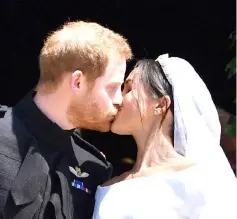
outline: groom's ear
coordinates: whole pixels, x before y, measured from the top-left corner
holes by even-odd
[[[76,70],[76,71],[72,73],[71,82],[71,87],[73,90],[77,90],[80,89],[83,76],[83,74],[80,70]]]

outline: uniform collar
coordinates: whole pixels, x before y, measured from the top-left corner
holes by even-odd
[[[66,146],[66,142],[70,141],[70,136],[73,134],[74,130],[64,130],[60,128],[57,124],[49,119],[38,107],[35,103],[33,99],[36,93],[35,91],[31,91],[13,108],[13,112],[23,123],[28,132],[32,135],[39,141],[46,143],[48,145],[52,145],[52,150],[55,146],[57,151],[61,148]]]

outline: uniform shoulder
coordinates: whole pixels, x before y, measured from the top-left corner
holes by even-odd
[[[25,128],[21,121],[13,114],[13,111],[11,107],[8,107],[0,105],[0,154],[8,157],[17,161],[21,161],[22,157],[20,152],[19,145],[23,146],[20,148],[24,149],[27,144],[29,137]]]

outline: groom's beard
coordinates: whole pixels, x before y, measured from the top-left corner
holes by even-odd
[[[67,112],[67,117],[69,121],[75,128],[79,128],[93,130],[104,132],[110,131],[112,122],[114,121],[115,116],[117,113],[117,111],[115,107],[113,111],[106,111],[101,108],[98,103],[94,98],[85,98],[87,99],[83,101],[74,99],[75,100],[72,100],[68,107]]]

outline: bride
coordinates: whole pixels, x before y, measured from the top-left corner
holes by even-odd
[[[237,202],[236,179],[219,144],[220,138],[220,125],[217,112],[207,87],[189,63],[183,59],[162,55],[156,60],[140,60],[126,80],[123,95],[123,105],[112,126],[112,132],[122,135],[133,135],[137,145],[137,158],[134,167],[129,171],[110,180],[97,188],[96,201],[93,218],[98,219],[192,219],[237,219],[235,206]]]

